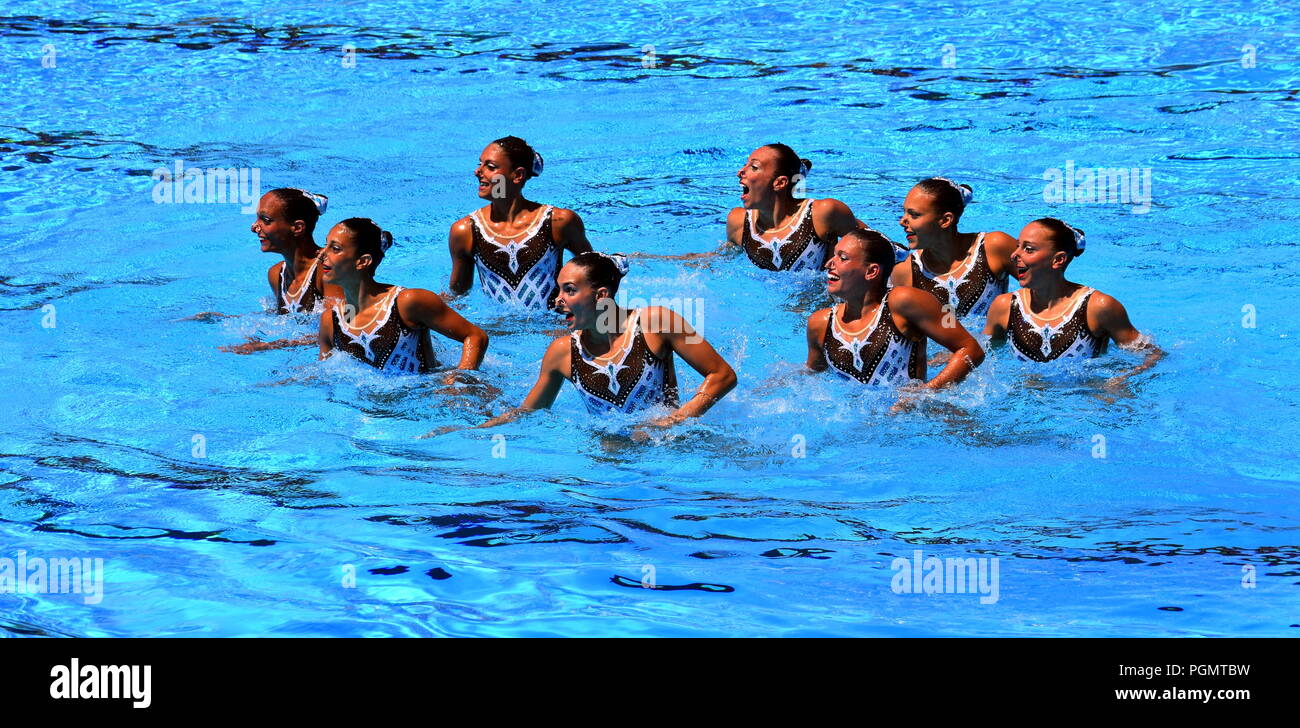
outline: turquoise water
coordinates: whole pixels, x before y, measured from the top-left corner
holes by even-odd
[[[104,558],[103,601],[87,605],[79,594],[0,594],[0,628],[15,635],[1293,635],[1299,622],[1295,372],[1300,62],[1294,17],[1282,2],[1044,6],[1015,12],[995,1],[945,8],[737,6],[679,2],[619,9],[571,2],[512,6],[338,3],[270,9],[247,3],[115,4],[12,2],[0,22],[0,250],[0,387],[0,555]],[[217,346],[312,332],[313,324],[260,314],[269,265],[237,204],[154,204],[154,167],[257,167],[263,188],[299,185],[331,196],[320,231],[345,216],[372,216],[398,237],[379,278],[407,286],[446,288],[448,225],[478,204],[470,172],[484,144],[507,133],[527,138],[548,160],[528,196],[579,211],[598,249],[682,253],[715,249],[738,194],[734,173],[754,146],[780,140],[814,161],[808,194],[845,200],[863,221],[894,236],[902,197],[917,178],[943,173],[975,187],[962,229],[1010,231],[1049,213],[1088,230],[1089,252],[1070,267],[1073,278],[1114,295],[1170,355],[1117,398],[1104,396],[1097,383],[1134,362],[1121,352],[1065,378],[1033,379],[1003,351],[924,413],[886,416],[888,398],[827,378],[801,379],[803,318],[820,297],[731,257],[698,266],[639,260],[622,286],[629,296],[701,299],[703,332],[739,372],[740,386],[703,419],[645,446],[633,444],[565,389],[552,412],[493,430],[414,439],[439,425],[473,423],[523,399],[556,322],[501,312],[477,291],[456,306],[494,335],[483,372],[492,400],[414,380],[390,380],[303,348],[235,357]],[[1043,173],[1067,165],[1151,169],[1152,207],[1045,203]],[[894,557],[997,558],[999,595],[894,593]],[[179,320],[204,310],[239,315],[207,322]],[[700,378],[679,366],[688,392]]]

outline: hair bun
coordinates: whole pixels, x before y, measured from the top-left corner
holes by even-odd
[[[544,166],[544,160],[540,153],[534,152],[534,156],[532,166],[532,176],[538,176],[543,172]]]
[[[328,202],[328,197],[324,195],[313,193],[301,188],[291,188],[297,190],[312,202],[316,207],[318,214],[325,214]]]
[[[963,208],[973,200],[973,189],[968,185],[964,183],[960,184],[946,177],[934,177],[930,179],[945,183],[959,193],[962,203]]]
[[[812,163],[810,160],[801,158],[799,161],[800,165],[800,169],[799,173],[806,177],[809,173],[812,167]]]
[[[626,276],[629,270],[629,264],[627,256],[621,253],[615,253],[611,254],[597,251],[593,251],[599,255],[611,261],[614,265],[620,277]]]
[[[1073,233],[1076,252],[1074,253],[1075,257],[1082,255],[1085,249],[1086,239],[1084,231],[1082,230],[1066,224],[1066,227]]]
[[[393,237],[390,232],[381,230],[380,235],[380,246],[382,251],[386,253],[393,244]]]

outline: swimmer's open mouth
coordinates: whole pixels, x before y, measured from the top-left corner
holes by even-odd
[[[1018,279],[1024,277],[1028,270],[1027,266],[1021,265],[1015,267],[1015,275]]]
[[[831,281],[839,281],[840,277],[836,274],[832,272],[827,272],[827,278],[828,282]]]
[[[742,200],[747,199],[748,195],[750,191],[749,187],[743,183],[741,183],[740,186],[742,190],[741,198]]]

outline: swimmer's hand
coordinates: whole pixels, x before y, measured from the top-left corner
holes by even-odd
[[[653,437],[653,430],[667,430],[683,421],[687,418],[675,413],[656,418],[634,427],[630,436],[633,442],[640,443],[649,442]]]
[[[466,384],[473,385],[480,384],[480,381],[467,370],[453,369],[445,373],[442,379],[442,384],[447,387],[452,387],[457,384]]]
[[[311,335],[296,339],[283,339],[267,342],[249,336],[244,344],[217,347],[220,351],[244,355],[261,351],[304,346],[318,343],[316,335]]]
[[[423,435],[417,436],[417,439],[427,439],[450,433],[458,430],[469,429],[465,426],[459,425],[450,425],[435,429]]]
[[[906,385],[900,388],[902,395],[888,411],[889,415],[894,415],[913,411],[922,400],[922,393],[929,389],[924,385]]]
[[[1135,395],[1130,386],[1130,381],[1127,374],[1108,378],[1100,385],[1100,391],[1095,396],[1102,401],[1108,404],[1113,404],[1120,399],[1133,398]]]
[[[214,311],[203,312],[187,317],[175,320],[176,322],[193,321],[210,322],[220,318],[235,317],[233,314],[226,314]]]

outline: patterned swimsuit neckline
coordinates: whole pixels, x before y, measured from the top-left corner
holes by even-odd
[[[978,262],[978,253],[983,243],[985,232],[980,232],[965,255],[957,266],[945,273],[935,273],[925,264],[922,252],[918,250],[916,258],[921,272],[928,278],[940,285],[946,285],[948,281],[963,282],[975,268]]]
[[[798,230],[811,206],[812,198],[806,198],[790,217],[789,221],[780,226],[768,229],[767,234],[772,235],[773,231],[786,230],[770,238],[765,238],[759,234],[756,226],[758,215],[758,210],[747,211],[748,224],[750,229],[750,235],[762,246],[770,246],[775,243],[782,244],[788,243],[791,236]]]
[[[471,219],[478,226],[480,234],[500,247],[525,242],[537,234],[551,209],[551,205],[541,205],[536,211],[533,219],[523,231],[510,235],[503,235],[494,230],[482,209],[478,209],[471,213]]]
[[[843,304],[837,304],[832,307],[830,314],[832,321],[838,331],[846,337],[854,340],[869,338],[881,321],[881,315],[886,307],[883,299],[877,304],[875,312],[871,316],[870,323],[856,330],[849,330],[849,324],[842,320],[840,313],[847,309]],[[859,317],[859,322],[865,317]]]
[[[619,333],[611,344],[609,351],[601,355],[592,355],[583,341],[580,332],[577,337],[577,343],[582,357],[591,362],[606,365],[616,360],[621,363],[626,357],[635,343],[638,334],[644,335],[639,326],[640,310],[639,308],[626,318],[624,331]],[[613,346],[621,339],[625,341],[619,346]]]
[[[1059,328],[1058,322],[1067,321],[1074,316],[1081,304],[1093,289],[1080,285],[1072,295],[1073,300],[1066,308],[1063,313],[1049,317],[1042,317],[1034,314],[1030,307],[1030,303],[1028,299],[1029,289],[1018,289],[1015,294],[1018,300],[1021,315],[1025,318],[1026,322],[1037,329],[1046,329]]]
[[[398,293],[403,290],[401,286],[391,285],[389,290],[384,293],[368,308],[381,310],[365,326],[354,326],[349,324],[344,317],[345,304],[341,301],[335,305],[340,326],[346,331],[354,335],[373,334],[385,325],[391,316],[394,309],[392,303]]]
[[[314,290],[314,279],[320,256],[319,251],[312,261],[297,291],[293,291],[293,282],[291,278],[286,284],[287,262],[282,265],[280,277],[281,284],[280,288],[282,300],[285,308],[291,311],[302,308],[302,301],[308,290]]]

